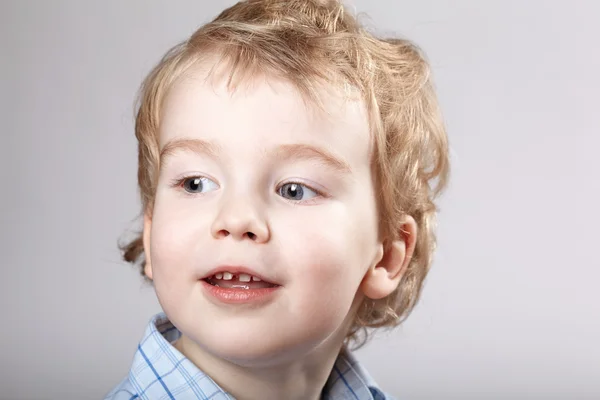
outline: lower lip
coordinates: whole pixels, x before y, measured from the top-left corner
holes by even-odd
[[[210,296],[223,303],[230,304],[240,304],[259,303],[268,301],[273,297],[280,286],[270,287],[272,288],[250,289],[224,288],[212,285],[201,279],[201,283],[206,291]]]

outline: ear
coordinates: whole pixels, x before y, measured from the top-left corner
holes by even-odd
[[[417,236],[417,225],[413,217],[407,215],[403,219],[399,230],[400,238],[386,245],[382,244],[383,250],[383,254],[378,262],[367,271],[361,283],[361,289],[365,296],[374,300],[384,298],[393,292],[398,286],[411,260],[415,248]]]
[[[143,240],[144,254],[145,260],[144,273],[149,279],[153,280],[152,269],[151,257],[150,248],[150,240],[152,221],[151,212],[144,212]]]

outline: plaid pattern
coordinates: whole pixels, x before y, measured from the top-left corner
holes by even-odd
[[[179,338],[181,334],[170,322],[163,312],[152,318],[147,328],[143,339],[139,344],[128,376],[106,396],[104,400],[166,400],[171,399],[234,400],[234,397],[223,390],[208,376],[201,371],[170,344]],[[322,394],[322,400],[394,400],[390,396],[383,393],[350,352],[343,352],[337,359]]]

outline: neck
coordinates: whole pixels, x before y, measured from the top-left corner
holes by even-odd
[[[316,400],[320,399],[322,390],[329,376],[342,345],[343,337],[331,341],[315,349],[301,359],[264,366],[242,366],[220,358],[206,351],[186,336],[182,336],[175,344],[176,348],[216,382],[219,386],[239,400],[270,399],[289,399]]]

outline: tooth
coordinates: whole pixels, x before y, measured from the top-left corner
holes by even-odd
[[[222,273],[217,273],[216,275],[215,273],[215,278],[218,279],[222,279],[223,275]]]
[[[231,280],[233,276],[234,275],[229,272],[224,272],[223,275],[223,279],[226,280]]]
[[[252,279],[254,281],[261,281],[261,279],[257,277],[253,276]]]
[[[251,276],[250,275],[244,274],[243,273],[239,275],[239,281],[244,282],[250,282],[251,278]]]

